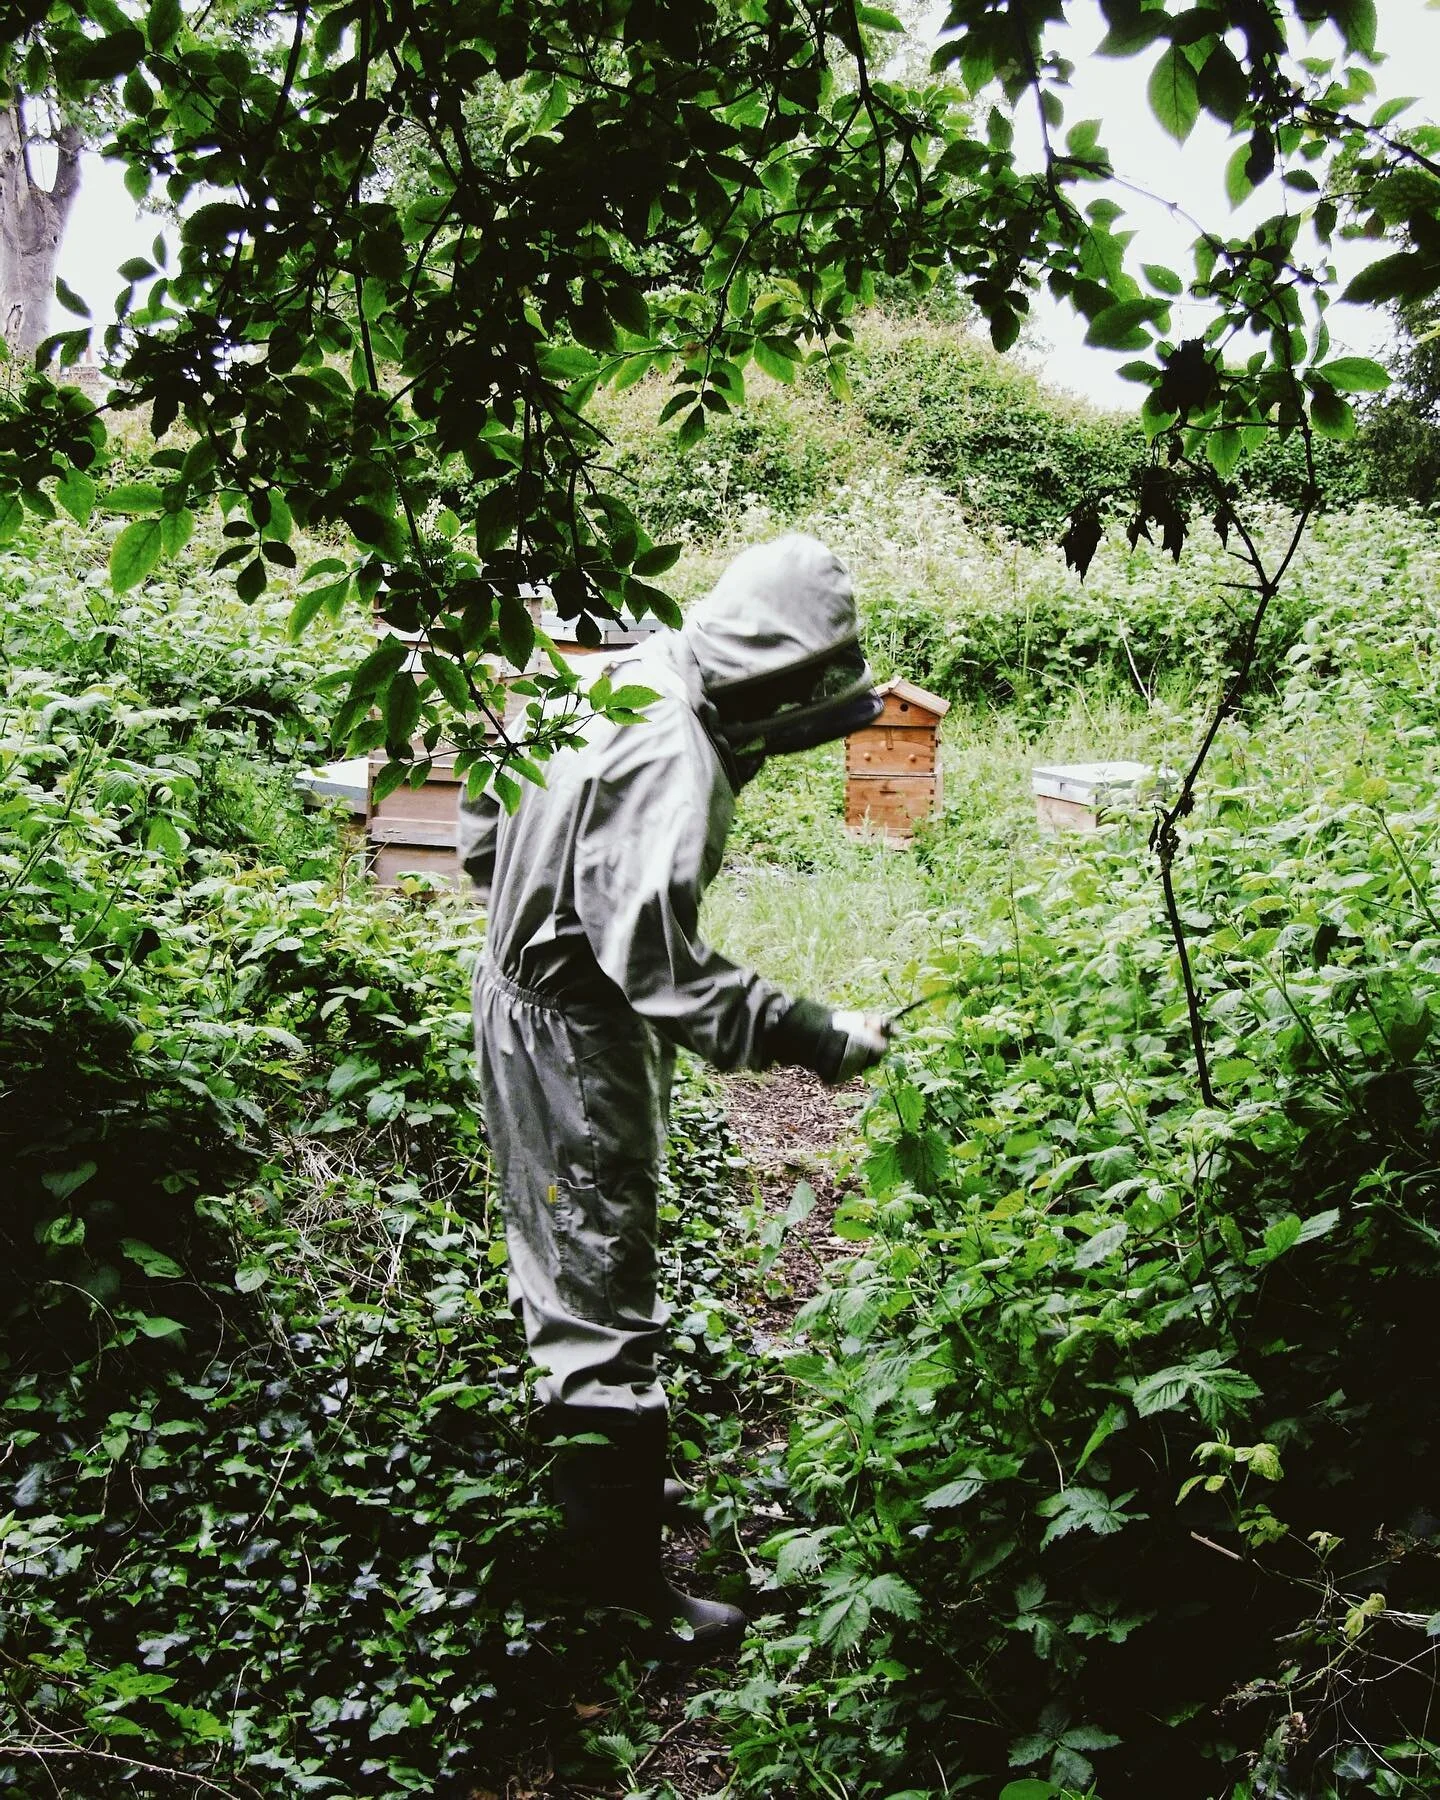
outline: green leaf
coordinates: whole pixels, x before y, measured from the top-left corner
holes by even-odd
[[[234,584],[237,597],[248,604],[257,599],[267,586],[268,574],[263,557],[256,555],[240,571]]]
[[[183,858],[187,848],[187,839],[170,818],[160,815],[150,821],[146,834],[147,847],[158,852],[169,861],[177,861]]]
[[[41,1177],[41,1183],[44,1189],[57,1199],[63,1201],[94,1177],[98,1165],[93,1161],[87,1161],[70,1170],[45,1172]]]
[[[986,1484],[987,1478],[977,1470],[971,1470],[962,1476],[943,1485],[925,1496],[921,1503],[927,1510],[947,1509],[963,1505],[976,1496]]]
[[[1310,414],[1313,428],[1319,437],[1339,441],[1349,440],[1355,435],[1356,423],[1353,408],[1330,388],[1323,387],[1316,390],[1311,399]]]
[[[1267,1262],[1274,1259],[1299,1242],[1303,1228],[1302,1223],[1298,1216],[1292,1213],[1271,1224],[1264,1233],[1264,1249],[1254,1255]]]
[[[861,4],[856,6],[856,15],[860,24],[885,33],[903,33],[905,29],[903,22],[893,13],[885,9],[870,5]]]
[[[1110,1535],[1120,1531],[1126,1523],[1146,1518],[1145,1514],[1127,1514],[1123,1509],[1134,1496],[1134,1489],[1113,1498],[1100,1490],[1081,1486],[1071,1486],[1039,1503],[1035,1511],[1051,1521],[1042,1539],[1042,1549],[1057,1539],[1081,1529],[1100,1535]]]
[[[108,512],[127,514],[148,513],[160,509],[164,504],[164,494],[160,485],[152,482],[130,482],[120,484],[105,491],[102,502],[103,509]]]
[[[169,558],[177,557],[188,543],[194,532],[195,516],[188,508],[173,512],[166,512],[161,519],[163,555]]]
[[[854,1647],[863,1635],[870,1621],[871,1611],[869,1602],[863,1592],[857,1590],[841,1597],[823,1609],[815,1624],[815,1636],[819,1643],[831,1646],[836,1653],[842,1653]]]
[[[158,1278],[172,1279],[183,1278],[186,1271],[172,1259],[141,1240],[127,1237],[120,1240],[120,1249],[148,1275]]]
[[[341,579],[303,591],[296,600],[287,622],[287,635],[293,641],[298,639],[313,619],[324,609],[332,618],[338,617],[350,590],[350,579],[348,571]]]
[[[528,605],[516,595],[503,595],[499,604],[498,631],[501,648],[508,662],[517,670],[526,668],[534,649],[535,627]]]
[[[95,482],[85,473],[77,469],[70,469],[56,484],[56,498],[67,513],[83,526],[90,520],[95,503],[97,491]]]
[[[1129,1228],[1125,1221],[1121,1220],[1098,1231],[1076,1250],[1072,1265],[1079,1270],[1094,1267],[1108,1260],[1121,1246],[1128,1235]]]
[[[1349,356],[1334,359],[1322,365],[1317,372],[1335,388],[1347,392],[1380,392],[1391,385],[1391,377],[1379,363],[1365,357]]]
[[[179,35],[183,22],[180,0],[153,0],[146,18],[145,31],[146,37],[152,49],[159,51],[167,51]]]
[[[1367,57],[1374,57],[1377,39],[1377,10],[1373,0],[1330,0],[1325,9],[1340,31],[1348,48]]]
[[[1205,441],[1205,452],[1211,465],[1222,480],[1228,480],[1238,466],[1243,454],[1244,442],[1242,434],[1238,428],[1226,426],[1210,432]],[[1230,1059],[1233,1063],[1245,1059]]]
[[[88,319],[91,317],[90,309],[84,299],[61,278],[57,276],[55,282],[55,294],[61,305],[69,312],[77,316]]]
[[[13,540],[19,531],[24,519],[24,507],[19,495],[0,496],[0,544],[7,543]]]
[[[647,578],[659,577],[674,566],[682,554],[682,546],[677,543],[651,547],[637,555],[632,566],[635,574]]]
[[[1417,297],[1433,284],[1434,269],[1416,251],[1404,251],[1380,258],[1363,269],[1351,280],[1341,296],[1342,300],[1358,304],[1387,302],[1391,300]]]
[[[157,1340],[182,1334],[185,1328],[182,1323],[168,1317],[142,1314],[131,1315],[131,1320],[145,1337]]]
[[[135,521],[124,529],[115,540],[109,560],[109,572],[112,589],[117,594],[124,593],[139,584],[157,565],[163,553],[163,528],[159,518],[149,518]]]
[[[1158,291],[1171,296],[1180,295],[1183,291],[1183,281],[1177,273],[1166,266],[1152,263],[1144,263],[1141,268],[1149,284]]]
[[[1008,1783],[1001,1791],[998,1800],[1058,1800],[1061,1791],[1048,1781],[1031,1778]],[[1040,1754],[1045,1754],[1051,1746],[1048,1738]]]
[[[1303,1244],[1328,1234],[1340,1221],[1340,1213],[1338,1209],[1328,1209],[1305,1220],[1296,1243]]]
[[[473,705],[463,670],[453,659],[432,651],[424,651],[421,664],[449,705],[458,712],[468,715]]]
[[[1200,69],[1197,79],[1197,96],[1201,105],[1215,117],[1228,124],[1234,124],[1249,104],[1250,97],[1248,80],[1238,60],[1223,42],[1216,42]]]
[[[1195,71],[1181,47],[1172,43],[1162,54],[1151,74],[1147,92],[1152,112],[1163,128],[1181,144],[1188,138],[1198,117],[1200,106]]]
[[[1248,172],[1251,153],[1249,143],[1242,143],[1231,155],[1226,165],[1225,176],[1225,193],[1232,207],[1239,207],[1255,189]]]
[[[1148,1417],[1162,1411],[1179,1409],[1189,1399],[1193,1401],[1203,1420],[1212,1426],[1220,1424],[1226,1410],[1239,1410],[1244,1401],[1257,1397],[1260,1391],[1249,1375],[1223,1364],[1219,1351],[1205,1351],[1188,1363],[1156,1371],[1135,1384],[1132,1398],[1139,1417]]]
[[[1091,321],[1084,340],[1087,345],[1116,350],[1131,350],[1149,347],[1151,335],[1142,328],[1144,324],[1156,321],[1168,312],[1161,301],[1143,298],[1119,301],[1106,307]]]
[[[774,341],[763,338],[756,338],[752,347],[752,354],[755,362],[762,372],[776,380],[787,384],[794,383],[797,367],[795,360],[780,354],[774,346]]]

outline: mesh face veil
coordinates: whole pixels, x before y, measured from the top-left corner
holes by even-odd
[[[797,752],[844,737],[872,722],[883,709],[883,700],[875,691],[873,674],[854,640],[804,664],[748,682],[731,684],[713,696],[724,737],[735,751],[771,755]]]

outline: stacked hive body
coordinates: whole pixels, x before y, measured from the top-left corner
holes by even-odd
[[[405,783],[377,802],[374,797],[375,778],[387,762],[383,752],[373,752],[369,764],[370,781],[366,825],[371,871],[380,885],[394,886],[402,874],[422,874],[449,885],[459,885],[460,875],[457,857],[457,817],[463,782],[455,775],[455,754],[436,754],[423,784],[414,788]]]
[[[1111,811],[1135,808],[1148,786],[1164,792],[1170,771],[1162,771],[1158,779],[1150,766],[1132,761],[1106,761],[1075,764],[1038,766],[1031,773],[1038,822],[1046,829],[1096,830]]]
[[[896,843],[909,840],[918,822],[938,811],[943,803],[942,774],[939,753],[939,724],[949,709],[949,702],[898,676],[879,687],[885,708],[874,723],[846,739],[846,825],[855,832],[868,830]]]
[[[462,878],[458,863],[458,810],[464,783],[455,773],[455,756],[441,747],[421,787],[402,785],[377,802],[374,798],[375,779],[387,760],[380,750],[371,754],[366,828],[372,873],[381,885],[394,886],[402,874],[421,874],[450,885],[459,885]],[[538,623],[567,660],[583,659],[589,666],[580,672],[585,683],[601,673],[599,660],[640,642],[656,628],[653,621],[602,623],[600,645],[589,648],[579,645],[573,635],[573,626],[552,613],[539,618],[539,598],[531,601]]]

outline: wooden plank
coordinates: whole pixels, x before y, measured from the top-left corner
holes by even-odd
[[[852,777],[885,774],[928,774],[935,770],[937,747],[935,730],[922,726],[896,726],[877,724],[852,734],[846,741],[847,773]]]
[[[458,819],[453,815],[437,819],[405,817],[395,818],[372,816],[367,825],[367,834],[372,842],[381,842],[454,847],[458,841]]]
[[[372,807],[370,817],[372,821],[382,819],[454,822],[459,804],[461,784],[452,780],[441,782],[428,782],[418,789],[401,786]]]
[[[420,846],[389,843],[373,844],[369,865],[372,876],[380,886],[395,886],[403,874],[420,873],[451,886],[460,887],[463,876],[454,846]]]
[[[855,831],[868,825],[871,830],[899,837],[909,837],[918,821],[931,815],[936,805],[936,784],[933,777],[924,775],[910,776],[877,775],[853,778],[846,785],[846,826]]]
[[[1051,830],[1064,829],[1092,831],[1098,829],[1099,818],[1097,809],[1089,805],[1044,794],[1035,794],[1036,817],[1041,826]]]

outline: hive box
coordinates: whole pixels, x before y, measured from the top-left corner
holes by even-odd
[[[939,810],[943,800],[938,738],[939,724],[949,709],[949,702],[898,676],[877,688],[885,707],[873,724],[850,735],[846,741],[845,820],[851,831],[871,830],[891,842],[909,841],[917,822]]]
[[[1096,830],[1109,809],[1135,806],[1144,787],[1154,779],[1155,772],[1150,766],[1132,761],[1106,761],[1063,765],[1036,766],[1032,771],[1032,785],[1038,822],[1051,829]]]

